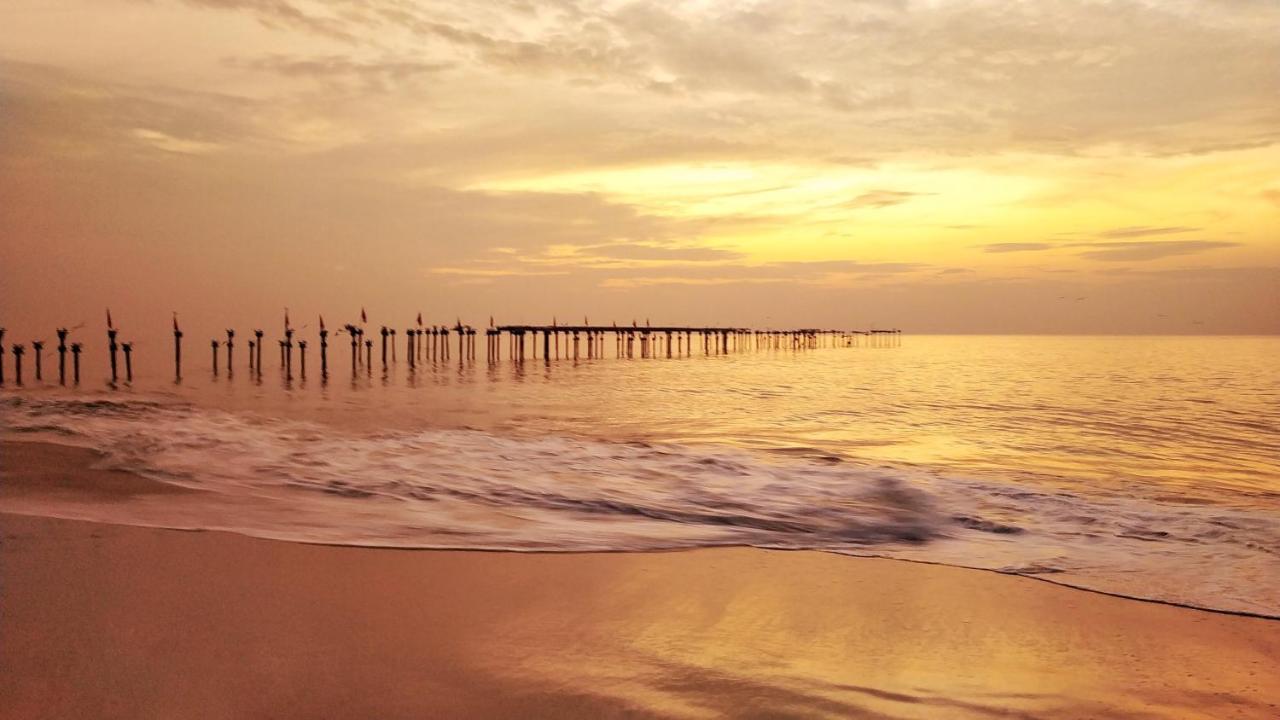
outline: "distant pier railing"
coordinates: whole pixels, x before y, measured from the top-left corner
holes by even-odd
[[[487,363],[570,360],[678,358],[765,351],[797,351],[844,347],[895,347],[901,344],[901,329],[852,330],[809,328],[783,330],[712,326],[592,325],[495,324],[492,320],[484,331]],[[423,325],[420,313],[417,324],[404,329],[404,357],[410,373],[449,361],[464,365],[476,362],[477,328],[458,321],[452,325]],[[349,322],[331,334],[321,316],[318,331],[321,380],[330,379],[329,335],[347,334],[350,340],[350,377],[374,376],[374,337],[379,337],[379,364],[384,378],[399,361],[396,346],[397,329],[382,325],[366,339],[367,314],[362,309],[360,323]],[[277,339],[280,352],[280,373],[286,382],[307,379],[307,340],[298,337],[286,311],[281,337]],[[122,340],[108,310],[106,328],[110,386],[121,383],[118,353],[124,351],[124,383],[133,383],[135,342]],[[225,329],[225,341],[210,337],[210,371],[213,377],[234,376],[234,329]],[[59,385],[67,385],[66,354],[70,349],[73,361],[72,385],[80,384],[82,342],[66,343],[70,334],[75,329],[58,328]],[[265,330],[255,328],[248,343],[247,368],[251,378],[262,378]],[[177,384],[183,380],[182,332],[175,312],[173,320],[173,379]],[[22,386],[25,345],[18,342],[9,348],[13,361],[12,383]],[[36,382],[43,382],[42,340],[33,340]],[[0,327],[0,386],[6,383],[5,328]],[[219,361],[225,349],[225,362]]]

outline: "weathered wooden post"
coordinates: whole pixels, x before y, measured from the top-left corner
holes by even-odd
[[[117,355],[118,347],[116,339],[118,331],[113,328],[108,329],[111,376],[111,381],[114,385],[118,380],[118,374]]]
[[[373,341],[371,340],[365,340],[366,352],[366,359],[365,366],[367,374],[371,376],[372,372],[372,353]]]
[[[67,349],[66,341],[69,331],[65,328],[59,328],[56,332],[59,339],[58,351],[59,355],[59,385],[65,385],[65,365]]]
[[[249,369],[252,375],[255,369],[255,359],[256,343],[253,339],[248,342]]]
[[[412,327],[405,330],[406,342],[406,353],[411,371],[416,368],[415,346],[414,348],[416,332]]]
[[[298,342],[300,366],[300,376],[302,380],[306,380],[306,349],[308,344],[306,340],[299,340]]]
[[[255,349],[256,355],[254,363],[257,374],[261,376],[263,370],[262,365],[262,351],[264,331],[260,329],[255,329],[254,334],[256,342],[256,347]]]
[[[356,376],[358,364],[358,359],[359,341],[357,329],[353,324],[346,324],[343,329],[349,334],[351,342],[351,362],[352,378]]]
[[[322,315],[320,317],[320,331],[319,329],[322,378],[327,378],[328,374],[327,365],[328,332],[325,326]]]
[[[285,362],[286,380],[292,380],[292,362],[293,336],[294,330],[290,327],[286,327],[285,332],[286,339],[284,343],[285,353]]]
[[[212,372],[214,377],[217,377],[219,371],[218,367],[219,343],[216,339],[211,339],[212,363]]]
[[[132,358],[132,342],[126,342],[121,345],[124,355],[126,370],[126,382],[131,384],[133,378],[131,356]]]
[[[22,358],[25,352],[25,347],[21,344],[14,344],[12,347],[12,354],[14,355],[15,367],[15,383],[19,386],[23,385],[22,370]]]
[[[396,330],[393,328],[389,330],[390,334],[391,356],[391,361],[394,365],[397,361],[396,350]]]
[[[228,378],[232,377],[234,368],[233,361],[233,350],[235,333],[233,329],[227,329],[226,332],[227,339],[225,342],[227,353],[227,362]]]
[[[80,355],[82,347],[80,343],[72,343],[70,347],[73,358],[73,370],[74,384],[79,386],[80,380]]]
[[[181,339],[183,334],[179,327],[175,312],[173,315],[173,326],[175,369],[175,382],[181,380]],[[215,376],[216,374],[216,366],[215,368]]]
[[[386,326],[381,326],[380,332],[381,338],[381,359],[384,372],[388,367],[388,339],[390,332]]]
[[[44,341],[32,341],[32,345],[35,355],[35,378],[37,382],[42,382],[42,352],[44,345]]]

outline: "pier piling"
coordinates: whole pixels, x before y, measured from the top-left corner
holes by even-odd
[[[292,365],[293,337],[294,330],[290,327],[286,327],[285,332],[286,339],[283,344],[285,353],[285,368],[286,380],[293,380]]]
[[[320,343],[321,365],[322,379],[326,379],[328,376],[327,355],[328,341],[328,332],[325,326],[322,315],[320,318],[320,329],[319,331]]]
[[[227,374],[228,378],[232,377],[234,365],[233,362],[233,352],[235,331],[232,329],[226,329],[226,334],[227,338],[225,344],[227,355],[226,359],[227,367]]]
[[[173,315],[174,360],[175,364],[175,382],[181,381],[181,341],[183,334],[179,327],[175,311]],[[216,357],[215,359],[215,376],[216,374]]]
[[[123,351],[126,369],[126,382],[131,384],[133,379],[132,364],[132,356],[133,342],[126,342],[121,345]]]
[[[116,339],[118,330],[113,329],[108,329],[110,361],[111,381],[114,385],[118,381],[117,358],[118,345]]]
[[[59,341],[58,347],[59,361],[59,385],[65,385],[66,375],[65,371],[67,347],[66,341],[69,331],[65,328],[58,328],[56,331]]]
[[[43,341],[34,340],[31,344],[34,352],[35,360],[35,378],[37,382],[42,382],[42,353],[44,345]]]
[[[19,386],[23,385],[22,364],[22,358],[25,353],[25,347],[21,344],[14,344],[12,347],[12,353],[14,357],[15,367],[14,376],[15,374],[15,384]]]
[[[264,331],[255,328],[254,333],[256,344],[254,350],[256,356],[254,359],[254,368],[259,378],[263,372],[262,363],[262,352]]]

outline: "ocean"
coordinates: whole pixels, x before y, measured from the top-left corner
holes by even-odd
[[[426,362],[411,371],[403,355],[384,372],[375,346],[374,368],[351,373],[349,352],[341,341],[331,347],[329,381],[321,383],[314,339],[308,358],[310,379],[286,381],[274,353],[265,353],[262,377],[249,373],[244,344],[238,344],[233,377],[211,375],[207,348],[191,348],[181,384],[153,359],[132,386],[107,387],[99,351],[78,389],[56,386],[56,355],[45,349],[45,383],[33,383],[29,352],[24,387],[13,385],[10,355],[0,404],[3,437],[93,448],[103,454],[101,465],[207,493],[145,496],[114,502],[48,502],[44,514],[128,524],[225,530],[268,538],[367,546],[535,551],[652,551],[735,545],[877,556],[996,570],[1109,593],[1228,611],[1280,616],[1280,337],[912,336],[893,346],[765,350],[671,358],[617,359],[610,339],[603,359],[487,363],[481,334],[475,360]]]

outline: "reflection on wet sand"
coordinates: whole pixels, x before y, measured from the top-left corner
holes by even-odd
[[[1280,700],[1280,623],[1134,602],[978,571],[816,553],[729,549],[667,553],[566,555],[382,550],[300,545],[215,533],[186,533],[6,515],[1,565],[6,579],[6,611],[0,622],[9,656],[25,658],[0,674],[0,715],[7,717],[558,717],[1149,718],[1273,718]]]

